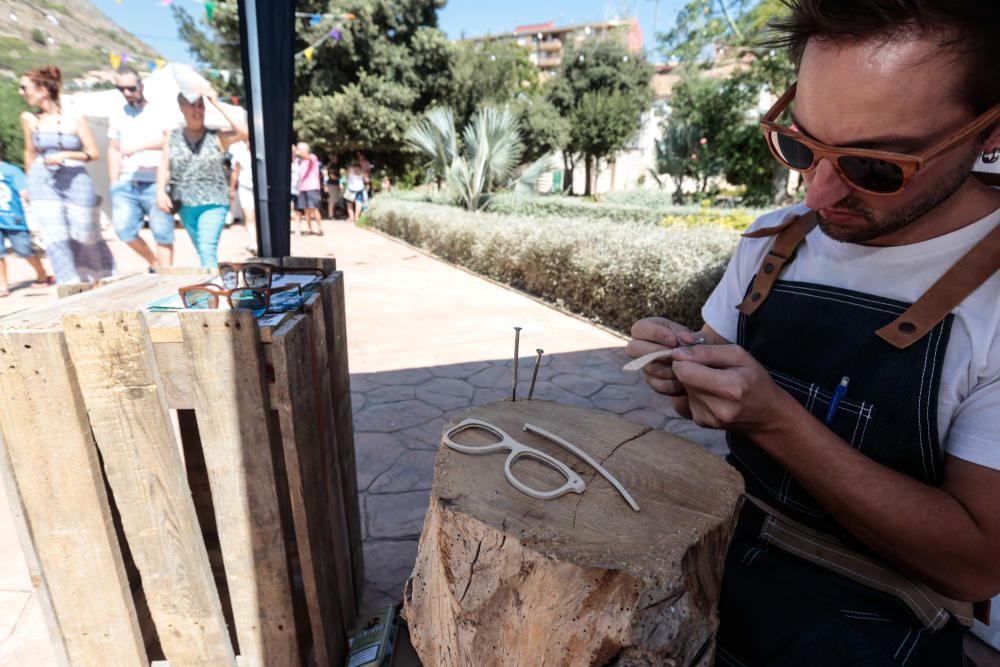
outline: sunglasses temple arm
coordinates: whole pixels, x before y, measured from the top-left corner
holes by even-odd
[[[639,512],[640,508],[633,498],[617,479],[612,476],[607,470],[585,452],[566,440],[539,427],[526,423],[523,427],[524,431],[535,434],[556,444],[577,456],[591,466],[607,480],[622,496],[635,512]]]

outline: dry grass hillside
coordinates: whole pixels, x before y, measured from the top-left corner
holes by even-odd
[[[0,75],[12,76],[40,65],[54,63],[62,70],[66,81],[82,76],[89,71],[100,69],[110,70],[108,52],[123,52],[147,59],[160,57],[155,50],[116,24],[87,0],[1,0],[0,5]]]

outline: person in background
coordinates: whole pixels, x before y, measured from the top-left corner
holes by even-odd
[[[114,273],[114,261],[108,245],[102,238],[98,218],[98,200],[84,163],[99,158],[100,154],[90,128],[84,118],[76,114],[63,111],[60,105],[61,71],[52,65],[30,71],[20,78],[20,93],[27,103],[40,111],[21,113],[21,122],[24,138],[24,163],[26,168],[29,200],[28,216],[41,235],[58,284],[94,283]]]
[[[347,174],[346,191],[344,197],[347,202],[348,215],[349,222],[357,222],[360,214],[365,204],[365,184],[362,170],[359,162],[353,162],[350,167]]]
[[[382,179],[381,184],[380,193],[386,193],[390,192],[392,188],[392,184],[389,175],[384,175]]]
[[[230,200],[237,199],[243,212],[244,223],[249,239],[246,249],[249,253],[256,255],[257,250],[255,198],[253,188],[252,157],[247,142],[238,142],[229,149],[232,156],[232,168],[230,182]]]
[[[186,124],[172,131],[164,148],[157,183],[157,200],[161,209],[168,212],[179,202],[179,215],[195,246],[202,267],[215,267],[218,262],[217,254],[218,242],[226,221],[229,199],[229,191],[225,163],[227,149],[236,142],[248,140],[248,130],[242,120],[225,105],[219,104],[216,92],[209,85],[200,94],[182,93],[178,95],[178,102]],[[229,130],[208,129],[205,125],[205,99],[216,107],[233,129]],[[168,182],[172,191],[167,192]]]
[[[297,154],[297,146],[293,145],[291,148],[291,180],[290,203],[291,208],[290,215],[290,224],[289,229],[292,230],[301,225],[301,219],[302,211],[298,205],[298,199],[300,176],[300,161]]]
[[[118,107],[109,119],[108,142],[108,164],[113,226],[119,239],[126,243],[152,267],[171,265],[173,260],[174,216],[163,211],[156,205],[156,175],[162,157],[161,152],[167,136],[169,121],[145,100],[142,81],[135,69],[122,65],[115,77],[116,86],[126,103]],[[155,255],[139,234],[146,216],[158,249]]]
[[[336,208],[341,198],[341,189],[339,181],[339,172],[337,168],[337,156],[334,154],[330,154],[326,166],[326,180],[325,182],[327,194],[327,218],[333,220],[335,217]]]
[[[0,298],[10,295],[5,257],[7,253],[6,245],[8,241],[14,253],[26,260],[36,272],[36,279],[31,286],[42,287],[51,285],[52,277],[48,276],[33,248],[22,204],[26,202],[26,175],[19,167],[5,161],[7,147],[0,139]]]
[[[297,146],[297,154],[300,166],[299,173],[298,208],[304,212],[304,219],[310,233],[323,235],[319,209],[321,194],[321,168],[319,160],[311,151],[309,145],[305,142],[299,142]],[[301,220],[298,233],[303,234]],[[313,220],[317,225],[314,232],[313,228]]]

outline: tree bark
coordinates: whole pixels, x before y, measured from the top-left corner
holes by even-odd
[[[741,503],[743,486],[741,476],[722,460],[687,440],[598,411],[540,401],[501,402],[479,407],[466,415],[489,421],[525,445],[547,452],[575,470],[586,482],[585,492],[542,501],[515,490],[504,478],[504,454],[475,456],[440,447],[429,509],[422,532],[416,564],[404,596],[404,612],[414,647],[425,665],[713,665],[716,610],[725,555]],[[642,511],[635,513],[605,479],[577,457],[520,428],[526,423],[537,425],[572,442],[606,467],[634,497]],[[552,473],[533,465],[514,464],[514,475],[536,489],[554,488]],[[491,441],[467,431],[453,438],[466,445]]]

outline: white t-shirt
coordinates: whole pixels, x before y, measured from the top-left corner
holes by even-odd
[[[118,139],[119,148],[123,153],[141,145],[146,145],[158,139],[163,139],[166,132],[174,127],[172,120],[168,115],[159,112],[154,106],[147,102],[144,106],[139,108],[126,104],[121,106],[109,119],[108,139]],[[127,156],[122,157],[119,181],[156,181],[156,171],[160,164],[162,150],[144,150]]]
[[[253,186],[252,163],[252,157],[248,145],[242,141],[232,145],[229,150],[233,160],[233,166],[239,165],[239,172],[237,181],[240,188],[248,189],[252,190]]]
[[[1000,293],[1000,271],[984,283],[957,308],[944,361],[939,392],[938,419],[940,441],[949,455],[1000,471]],[[1000,222],[1000,208],[983,219],[954,232],[924,242],[892,247],[875,247],[835,242],[815,227],[800,246],[794,260],[786,266],[781,279],[823,284],[910,303],[916,301],[959,259]],[[742,238],[720,283],[703,307],[702,316],[709,326],[730,341],[737,341],[738,306],[774,239],[770,237],[757,239]],[[801,215],[809,210],[803,204],[763,215],[750,229],[779,225],[789,215]]]

